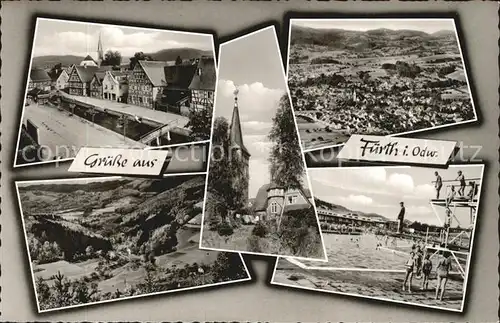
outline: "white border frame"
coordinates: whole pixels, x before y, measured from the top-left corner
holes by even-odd
[[[463,285],[462,300],[460,309],[456,309],[410,302],[394,300],[388,298],[367,296],[365,295],[350,293],[346,293],[302,286],[275,282],[275,276],[280,259],[286,260],[292,263],[297,262],[288,260],[289,257],[280,257],[276,259],[270,283],[274,285],[284,286],[293,288],[304,289],[319,292],[352,296],[369,299],[381,300],[381,301],[397,303],[422,307],[431,308],[442,310],[462,313],[464,309],[467,292],[468,282],[470,274],[470,268],[477,225],[477,214],[479,211],[481,194],[482,188],[479,191],[477,201],[476,219],[474,222],[474,226],[471,237],[470,251],[467,258],[467,263],[466,274]],[[481,167],[481,188],[484,180],[484,171],[486,166],[483,162],[478,164],[453,164],[448,167],[450,168]],[[358,268],[337,268],[331,270],[340,271],[363,271]],[[373,167],[396,168],[410,168],[418,166],[373,166]],[[377,272],[389,272],[386,270],[366,269],[364,271]],[[335,168],[321,167],[317,169],[333,169]],[[304,268],[297,264],[293,264],[302,269],[309,270]],[[370,168],[368,167],[354,167],[357,168]]]
[[[288,75],[290,67],[290,54],[291,42],[292,26],[294,21],[299,21],[306,22],[311,21],[315,22],[340,20],[341,21],[357,21],[364,20],[362,21],[375,20],[397,20],[402,21],[406,20],[417,21],[443,21],[452,20],[457,44],[462,64],[462,68],[466,79],[469,97],[472,107],[474,115],[474,119],[448,124],[443,124],[438,126],[409,131],[387,135],[387,137],[396,137],[404,135],[423,132],[436,129],[457,126],[463,124],[478,122],[477,111],[475,105],[474,98],[472,93],[468,74],[462,49],[462,45],[460,41],[456,24],[456,20],[453,18],[291,18],[289,21],[288,40],[287,49],[287,59],[286,80],[288,86]],[[340,144],[328,145],[306,149],[302,148],[304,153],[312,152],[321,150],[344,146],[345,142]],[[299,140],[300,138],[300,132],[299,134]]]
[[[304,166],[307,183],[311,192],[312,198],[312,204],[316,218],[316,221],[320,235],[324,258],[313,258],[290,256],[286,256],[291,258],[307,260],[312,260],[324,262],[328,261],[326,249],[314,200],[314,196],[312,192],[312,188],[308,172],[308,169],[305,157],[304,152],[300,143],[300,136],[298,132],[297,124],[291,100],[287,79],[282,61],[281,52],[275,26],[271,25],[260,29],[230,40],[220,44],[219,49],[218,61],[220,66],[222,47],[229,44],[254,35],[258,33],[272,29],[273,31],[277,53],[279,60],[286,89],[283,93],[287,95],[294,121],[295,127],[299,142],[299,146],[301,153]],[[228,252],[237,252],[245,254],[268,256],[276,257],[280,255],[266,253],[232,250],[225,249],[204,247],[202,244],[205,219],[205,210],[207,198],[205,198],[202,213],[202,225],[199,248],[206,250],[212,250]],[[209,150],[209,155],[207,163],[207,177],[205,191],[205,197],[207,197],[208,189],[208,179],[210,167],[211,153],[212,144],[210,139]],[[217,94],[218,90],[216,89],[214,100],[213,116],[215,116],[215,111],[217,104]],[[212,126],[210,138],[212,138],[214,121],[216,119],[212,116]]]
[[[36,43],[36,39],[39,23],[42,21],[55,21],[67,23],[80,24],[86,25],[111,26],[119,27],[138,30],[143,30],[160,32],[189,35],[196,35],[210,37],[211,41],[213,58],[216,72],[216,79],[215,90],[217,89],[218,73],[218,67],[215,58],[216,54],[214,36],[213,34],[172,30],[163,29],[159,28],[139,27],[107,23],[98,23],[75,20],[71,20],[48,18],[37,16],[35,18],[35,27],[31,49],[29,65],[26,80],[26,84],[23,98],[23,102],[21,116],[19,123],[18,134],[16,144],[13,165],[13,169],[18,168],[53,163],[64,162],[74,160],[74,157],[65,158],[22,164],[17,164],[17,155],[20,139],[21,129],[23,124],[25,108],[26,98],[28,92],[29,82],[29,76],[32,68],[34,48]],[[211,132],[209,139],[205,140],[170,145],[171,146],[186,145],[203,142],[211,140]],[[87,143],[83,148],[93,143]],[[161,146],[162,149],[169,145],[165,146]],[[214,107],[215,105],[215,99],[214,101]]]
[[[247,278],[240,279],[211,284],[202,285],[177,289],[138,295],[107,300],[67,306],[42,310],[40,308],[38,294],[36,287],[35,275],[28,242],[28,236],[26,230],[23,210],[19,190],[19,184],[24,184],[29,183],[33,184],[40,183],[54,183],[68,181],[85,181],[91,179],[109,179],[132,178],[135,177],[121,176],[107,176],[101,177],[98,176],[94,177],[82,177],[58,179],[38,180],[15,181],[15,184],[19,210],[21,217],[25,243],[28,256],[30,270],[35,297],[38,313],[44,313],[65,310],[67,309],[85,307],[100,304],[122,301],[164,294],[170,294],[178,292],[205,288],[209,287],[225,285],[250,281],[253,279],[241,254],[236,252],[230,252],[239,255],[247,276]],[[184,174],[180,176],[189,176],[192,174]],[[208,177],[205,173],[205,183]],[[200,228],[200,240],[201,238],[201,226]]]

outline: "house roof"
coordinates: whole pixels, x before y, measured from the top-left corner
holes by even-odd
[[[91,61],[97,64],[97,62],[89,55],[87,55],[82,61],[82,62],[85,61]]]
[[[54,76],[52,80],[55,81],[61,76],[61,74],[65,73],[67,74],[66,70],[63,68],[59,70],[58,71],[55,75],[54,73]]]
[[[254,202],[253,205],[255,211],[265,211],[267,208],[267,196],[268,196],[267,192],[270,186],[270,184],[264,184],[258,191]]]
[[[34,88],[29,91],[28,91],[27,95],[30,96],[36,96],[47,95],[51,92],[37,88]]]
[[[308,209],[312,207],[312,205],[308,203],[299,203],[297,204],[289,204],[285,205],[284,210],[283,208],[283,213],[285,213],[289,211],[298,210]]]
[[[30,72],[30,79],[34,82],[40,82],[47,81],[51,81],[51,79],[49,75],[45,70],[38,68],[32,68]]]
[[[167,84],[165,77],[164,67],[176,64],[172,61],[166,62],[168,61],[149,61],[141,60],[138,61],[140,65],[143,69],[153,86],[166,86]]]
[[[214,57],[202,56],[198,63],[198,69],[201,71],[201,75],[197,72],[194,76],[188,89],[195,90],[204,90],[215,91],[216,77],[215,62],[213,58]]]
[[[268,201],[267,196],[268,198],[268,193],[267,193],[269,189],[279,187],[271,183],[262,186],[258,191],[253,205],[255,211],[264,211],[267,209],[268,205]],[[311,193],[309,189],[301,189],[302,194],[308,199],[312,197]],[[302,204],[295,204],[298,205],[302,205],[302,206],[297,209],[303,209],[304,207]]]
[[[76,65],[74,68],[80,79],[83,83],[86,83],[91,81],[94,75],[98,70],[98,67],[94,66],[82,66]]]
[[[189,89],[191,83],[196,72],[197,66],[192,64],[180,64],[182,65],[165,66],[164,69],[165,73],[165,77],[167,84],[167,88],[174,89],[181,89],[185,90]]]

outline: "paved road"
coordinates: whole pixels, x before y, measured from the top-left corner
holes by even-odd
[[[151,121],[163,124],[169,124],[173,122],[175,126],[184,127],[189,122],[189,118],[184,116],[151,109],[134,105],[89,97],[70,95],[60,91],[59,93],[64,96],[96,107],[115,111],[119,113],[127,114],[133,116],[138,116]]]
[[[39,139],[40,145],[45,146],[48,150],[46,158],[51,159],[56,156],[60,158],[73,158],[82,146],[106,147],[122,148],[129,147],[146,147],[146,145],[137,142],[117,133],[95,124],[93,124],[75,115],[71,116],[65,111],[60,111],[56,108],[43,105],[33,104],[25,107],[23,122],[25,125],[27,118],[39,128]]]

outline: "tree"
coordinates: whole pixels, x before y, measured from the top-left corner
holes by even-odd
[[[214,281],[217,282],[227,281],[240,279],[247,278],[247,274],[239,254],[235,253],[220,252],[217,257],[211,269],[211,271],[214,277]]]
[[[178,55],[175,61],[175,65],[181,65],[183,62],[182,58],[179,56]]]
[[[212,107],[208,107],[204,109],[193,109],[190,111],[189,120],[187,127],[191,130],[190,137],[194,140],[204,140],[209,139],[211,127],[212,115],[212,111],[213,111]]]
[[[284,93],[279,102],[279,106],[273,121],[273,126],[268,136],[270,140],[274,143],[269,156],[270,166],[271,181],[286,189],[293,188],[302,188],[302,179],[305,169],[295,125],[288,95]]]
[[[230,172],[231,164],[229,157],[230,144],[229,131],[229,122],[223,117],[217,117],[214,122],[214,127],[212,137],[212,152],[210,167],[208,186],[208,190],[212,193],[222,198],[226,204],[227,207],[231,208],[233,206],[226,202],[234,201],[234,191],[231,178],[228,173]]]
[[[130,58],[129,69],[132,70],[133,70],[138,61],[143,60],[149,61],[153,61],[154,60],[152,56],[150,55],[145,54],[142,52],[136,52],[133,57]]]
[[[105,53],[103,61],[101,63],[102,66],[118,66],[121,64],[122,58],[121,54],[119,51],[115,51],[109,50]]]
[[[60,63],[58,63],[54,65],[48,73],[48,75],[52,78],[50,79],[55,79],[55,78],[62,70],[62,64]]]

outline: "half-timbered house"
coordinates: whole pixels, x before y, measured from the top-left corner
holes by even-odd
[[[205,109],[208,107],[213,107],[216,79],[216,74],[214,58],[213,57],[203,56],[198,61],[196,72],[189,86],[191,93],[191,107],[196,110]]]
[[[128,78],[128,103],[153,109],[156,109],[156,106],[162,95],[164,89],[167,85],[164,68],[169,65],[174,65],[174,62],[158,61],[146,61],[140,60],[134,67]]]

